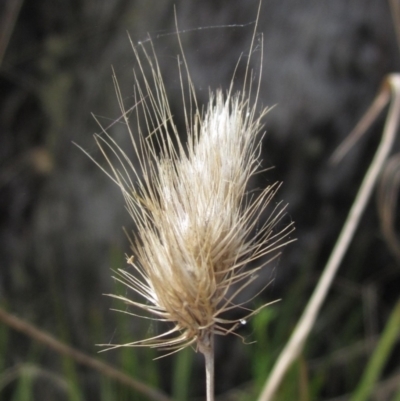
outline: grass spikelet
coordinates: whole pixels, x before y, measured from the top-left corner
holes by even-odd
[[[248,193],[249,181],[259,170],[262,121],[268,109],[257,110],[258,86],[251,102],[251,88],[253,79],[248,60],[242,92],[234,93],[233,82],[227,91],[210,92],[208,105],[202,110],[198,105],[195,92],[183,52],[180,72],[186,131],[185,141],[183,141],[174,122],[152,41],[146,44],[132,45],[138,67],[135,73],[135,117],[137,124],[134,132],[128,120],[131,110],[126,111],[115,75],[114,82],[119,103],[132,143],[139,166],[135,167],[126,154],[104,129],[95,139],[110,167],[108,174],[120,188],[125,199],[128,211],[137,228],[137,233],[131,236],[132,256],[127,257],[131,270],[120,270],[116,278],[142,297],[142,303],[117,294],[112,296],[144,312],[145,317],[174,323],[171,329],[159,335],[118,346],[150,346],[177,351],[191,344],[205,354],[212,346],[214,334],[225,335],[234,331],[240,322],[258,312],[235,302],[236,297],[257,278],[259,270],[265,266],[268,254],[272,260],[287,242],[286,238],[293,229],[292,223],[280,230],[276,227],[285,212],[281,203],[277,204],[264,224],[259,228],[260,218],[281,184],[275,183],[256,193]],[[236,320],[228,320],[225,313],[239,308],[244,314]],[[144,73],[147,68],[152,72],[148,76]]]

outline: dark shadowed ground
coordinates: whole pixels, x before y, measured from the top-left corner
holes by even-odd
[[[110,270],[125,266],[124,255],[130,247],[121,227],[133,228],[118,189],[73,142],[84,148],[92,157],[104,163],[91,135],[100,130],[91,113],[106,127],[120,116],[111,76],[113,65],[128,108],[133,106],[133,70],[136,66],[127,31],[135,44],[152,37],[177,125],[184,128],[178,72],[178,48],[173,4],[176,8],[181,40],[200,104],[206,104],[210,89],[228,88],[239,56],[247,58],[259,0],[192,0],[26,1],[3,0],[0,11],[0,45],[5,50],[0,69],[0,302],[7,310],[94,356],[98,350],[94,344],[116,341],[134,341],[159,328],[134,318],[125,321],[123,331],[117,314],[109,310],[115,303],[101,294],[126,290],[115,287]],[[261,188],[277,180],[284,182],[278,197],[289,203],[287,221],[295,220],[297,241],[288,246],[279,261],[266,268],[249,294],[254,293],[274,277],[273,283],[262,295],[266,301],[278,298],[291,299],[294,305],[284,336],[274,343],[278,348],[284,344],[322,270],[381,135],[383,117],[337,168],[328,165],[328,157],[352,129],[375,96],[384,75],[400,69],[400,59],[389,7],[385,0],[317,0],[264,0],[250,66],[259,73],[262,45],[263,50],[260,104],[275,106],[265,119],[266,136],[263,141],[263,167],[275,167],[257,177],[253,187]],[[375,201],[371,201],[321,316],[306,360],[314,360],[358,341],[365,341],[379,334],[398,295],[400,286],[399,266],[381,234]],[[249,352],[237,337],[217,341],[217,394],[222,394],[252,380]],[[29,361],[62,377],[68,369],[58,356],[10,330],[4,348],[3,371]],[[99,375],[79,366],[76,370],[85,400],[100,400]],[[333,377],[319,395],[329,398],[351,391],[352,387],[338,372],[340,367],[333,368]],[[158,386],[170,394],[174,357],[153,363],[159,371]],[[203,393],[201,357],[196,357],[189,395],[200,397]],[[131,146],[124,125],[116,123],[108,132],[127,150]],[[16,399],[17,379],[0,387],[0,400]],[[35,399],[49,400],[56,396],[48,384],[34,387]],[[354,322],[349,343],[338,335],[349,315]],[[128,366],[114,350],[101,356],[128,371]],[[135,358],[139,367],[146,352],[128,350],[125,358]],[[290,297],[295,283],[302,283],[304,291],[295,301]],[[235,85],[239,88],[245,71],[243,63],[236,72]],[[400,371],[394,355],[386,375]],[[253,329],[248,325],[239,331],[251,342]],[[137,374],[147,382],[152,373]],[[276,358],[277,348],[268,351]],[[70,399],[63,392],[58,399]],[[274,325],[267,329],[274,336]]]

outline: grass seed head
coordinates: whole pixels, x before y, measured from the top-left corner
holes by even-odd
[[[136,131],[132,130],[128,121],[129,111],[125,110],[121,94],[115,77],[116,90],[123,117],[128,128],[139,164],[136,168],[126,154],[105,130],[95,138],[111,168],[110,176],[119,186],[125,199],[128,210],[137,228],[137,233],[131,237],[133,255],[127,259],[133,270],[120,270],[117,279],[142,297],[142,302],[121,296],[113,295],[128,304],[145,311],[155,319],[174,323],[172,329],[160,335],[131,343],[123,346],[150,346],[177,350],[194,343],[199,347],[206,346],[211,334],[226,334],[231,332],[245,319],[257,312],[235,304],[235,298],[258,277],[258,272],[265,264],[265,254],[277,255],[278,249],[288,242],[283,239],[292,231],[292,224],[278,230],[277,225],[284,213],[284,208],[278,203],[262,227],[258,227],[260,214],[264,213],[279,186],[278,182],[269,186],[256,195],[247,193],[249,181],[259,168],[260,132],[267,108],[257,112],[257,99],[251,102],[251,79],[248,67],[242,91],[234,94],[232,85],[226,93],[221,90],[210,92],[209,103],[203,111],[198,107],[196,97],[184,57],[185,70],[180,72],[185,116],[186,128],[185,144],[181,139],[173,120],[165,88],[152,44],[149,51],[143,44],[133,48],[138,64],[138,73],[135,77],[136,115],[137,122]],[[242,310],[244,315],[237,320],[226,320],[226,312],[237,308]],[[144,73],[145,66],[151,70],[150,77]]]

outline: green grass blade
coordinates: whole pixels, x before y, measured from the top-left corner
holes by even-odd
[[[33,376],[28,373],[24,371],[23,371],[18,381],[18,383],[12,399],[12,401],[29,401],[33,400]]]
[[[367,366],[358,386],[349,401],[364,401],[368,400],[370,395],[373,390],[375,384],[379,377],[386,362],[387,361],[399,335],[400,331],[400,299],[393,310],[388,322],[385,327],[378,344]]]
[[[189,392],[192,366],[193,356],[193,350],[188,347],[178,353],[175,358],[175,362],[173,380],[173,396],[174,400],[179,401],[185,401],[189,399]]]

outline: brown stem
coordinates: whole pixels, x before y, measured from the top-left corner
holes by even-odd
[[[30,337],[35,340],[44,344],[58,353],[69,357],[75,360],[76,362],[89,367],[127,386],[132,388],[148,397],[152,400],[157,401],[173,401],[159,391],[125,374],[112,366],[87,355],[80,351],[59,341],[47,333],[20,319],[8,313],[4,309],[0,308],[0,320],[10,327]]]

